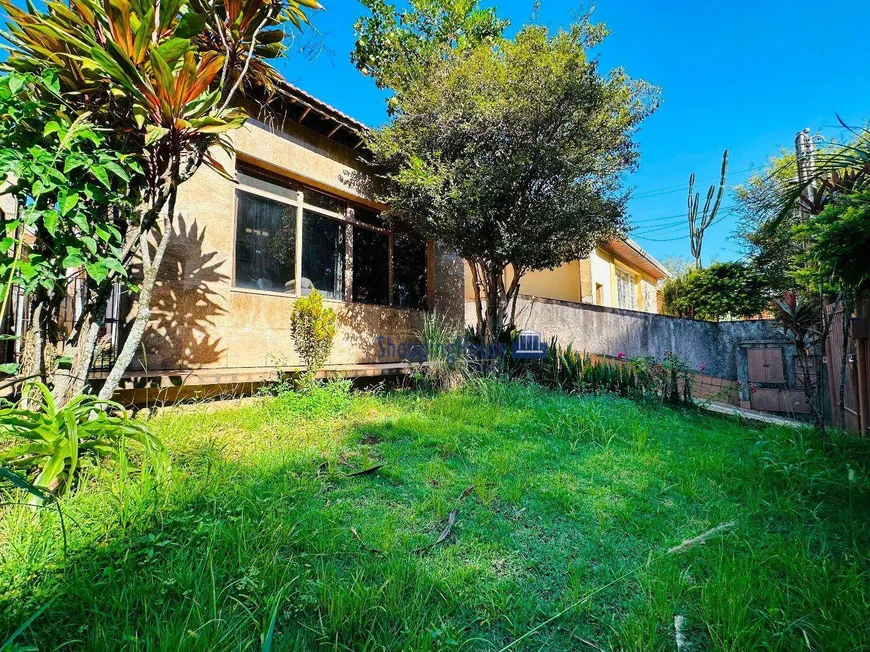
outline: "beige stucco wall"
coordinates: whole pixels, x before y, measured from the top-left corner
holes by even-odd
[[[144,349],[130,369],[166,370],[216,368],[234,369],[298,365],[289,330],[294,297],[232,287],[235,214],[235,184],[204,167],[180,189],[179,202],[182,223],[176,230],[159,277],[149,327],[143,341]],[[368,196],[364,169],[355,152],[295,124],[282,134],[259,124],[252,124],[233,134],[239,160],[254,163],[347,198],[365,202]],[[408,341],[423,323],[421,311],[330,301],[326,302],[340,314],[338,334],[328,365],[339,366],[378,362],[378,336]],[[454,257],[433,248],[430,263],[430,299],[441,312],[452,313],[458,327],[462,323],[463,307],[461,268]],[[236,159],[221,155],[228,170],[235,169]]]

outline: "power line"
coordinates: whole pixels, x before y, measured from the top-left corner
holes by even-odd
[[[687,217],[686,212],[676,214],[649,218],[645,218],[641,220],[632,220],[632,224],[637,224],[653,222],[661,220],[678,218],[681,217]],[[721,207],[720,211],[721,210],[730,210],[738,207],[737,203],[725,207]]]
[[[661,239],[657,238],[650,238],[642,236],[636,236],[635,235],[636,239],[648,241],[653,242],[668,242],[684,240],[690,237],[687,233],[686,235],[678,237]],[[709,228],[718,224],[732,215],[726,214],[716,220],[711,224]]]

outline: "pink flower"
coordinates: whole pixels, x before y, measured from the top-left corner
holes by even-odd
[[[617,354],[617,358],[620,359],[627,357],[627,354],[624,352],[618,352]]]
[[[701,364],[700,366],[699,364],[698,370],[702,372],[706,370],[707,366],[703,364]]]

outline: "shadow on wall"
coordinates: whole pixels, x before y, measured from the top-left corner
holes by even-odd
[[[416,333],[422,329],[423,312],[365,304],[348,304],[338,311],[338,331],[333,358],[337,352],[352,352],[352,358],[359,363],[389,363],[402,361],[396,350],[400,342],[406,344],[417,341]],[[394,344],[393,350],[389,350],[388,341]]]
[[[230,278],[220,270],[224,263],[217,252],[204,250],[205,228],[200,230],[195,219],[188,227],[182,217],[167,250],[153,295],[151,321],[143,339],[143,352],[131,363],[131,369],[150,370],[185,369],[213,365],[224,357],[226,349],[222,348],[220,339],[213,336],[216,318],[227,313],[222,297],[211,289],[228,282]]]

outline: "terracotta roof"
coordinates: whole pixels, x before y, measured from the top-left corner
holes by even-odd
[[[367,125],[324,102],[298,87],[285,80],[276,84],[277,95],[283,102],[287,117],[296,122],[352,149],[362,148],[362,135],[370,129]]]
[[[648,275],[656,280],[666,279],[670,277],[669,273],[663,265],[652,256],[646,252],[630,238],[627,237],[622,240],[613,240],[607,244],[607,248]]]

